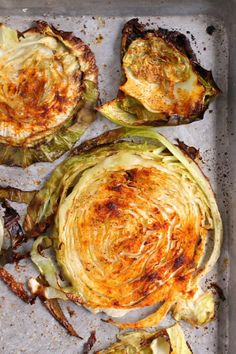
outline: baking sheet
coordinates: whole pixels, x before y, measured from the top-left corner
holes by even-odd
[[[193,123],[189,125],[171,128],[159,128],[158,130],[173,141],[178,137],[187,144],[200,148],[200,152],[203,158],[203,170],[210,179],[217,198],[224,222],[226,236],[220,260],[214,272],[203,281],[203,286],[208,287],[213,281],[221,286],[227,298],[228,271],[229,265],[227,234],[228,219],[227,214],[228,208],[229,176],[227,114],[228,46],[226,29],[224,23],[214,17],[203,15],[196,16],[139,17],[142,22],[150,24],[150,27],[160,26],[170,29],[176,29],[186,34],[191,40],[192,45],[202,66],[213,71],[214,78],[224,93],[217,99],[207,112],[203,121]],[[68,307],[76,313],[69,319],[79,333],[83,337],[84,341],[68,336],[63,328],[54,320],[38,300],[34,305],[27,305],[9,292],[4,284],[0,283],[0,353],[6,354],[27,353],[44,353],[67,354],[82,353],[83,344],[89,336],[91,330],[96,330],[97,340],[94,349],[101,349],[114,340],[118,330],[112,326],[104,323],[100,320],[104,315],[93,315],[86,310],[70,303],[63,303],[64,312],[69,318]],[[94,16],[51,16],[47,13],[37,17],[29,15],[30,11],[24,6],[21,15],[15,16],[0,17],[0,21],[21,30],[28,28],[34,19],[42,19],[65,31],[72,31],[90,45],[95,54],[100,73],[99,78],[100,97],[103,102],[116,96],[120,75],[119,52],[121,29],[124,24],[130,17],[98,17],[94,7]],[[182,323],[187,339],[195,354],[214,353],[228,353],[228,302],[221,303],[218,310],[217,319],[203,328],[193,329],[189,325]],[[23,189],[31,189],[40,188],[43,182],[54,168],[65,156],[52,164],[40,163],[23,170],[19,168],[11,168],[4,166],[0,166],[0,185],[9,185]],[[80,141],[93,137],[116,126],[104,118],[99,116],[83,136]],[[17,268],[11,265],[6,268],[24,282],[31,275],[36,274],[34,269],[27,261],[21,261]],[[126,315],[130,319],[135,319],[139,315],[150,312],[150,308]],[[25,205],[12,203],[23,216],[25,211]],[[215,25],[216,31],[211,35],[207,34],[206,29],[208,25]],[[164,326],[174,322],[169,317],[160,324]]]

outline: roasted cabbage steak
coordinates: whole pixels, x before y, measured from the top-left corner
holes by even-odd
[[[0,24],[0,163],[9,165],[26,166],[39,161],[45,161],[50,162],[56,159],[72,147],[95,117],[94,109],[98,97],[97,80],[98,72],[93,54],[87,45],[80,39],[69,32],[60,31],[42,21],[37,21],[33,27],[22,33],[4,25]]]
[[[129,127],[136,126],[158,126],[186,124],[203,118],[204,113],[210,102],[220,91],[213,79],[211,72],[206,70],[201,67],[192,49],[189,41],[185,35],[176,31],[170,31],[160,28],[156,30],[152,29],[148,29],[136,19],[132,19],[126,23],[122,31],[121,50],[121,62],[123,74],[122,82],[116,99],[108,102],[97,108],[99,112],[112,121],[120,125]]]
[[[129,311],[160,303],[160,307],[153,313],[147,317],[138,321],[125,323],[109,321],[121,328],[138,328],[158,325],[171,308],[175,317],[198,325],[206,323],[214,317],[214,301],[212,293],[205,298],[199,284],[201,279],[213,266],[219,257],[222,234],[222,223],[214,195],[208,180],[203,174],[198,166],[188,155],[157,132],[146,128],[120,128],[108,132],[77,147],[69,157],[55,169],[41,190],[35,194],[28,207],[24,228],[29,237],[37,237],[31,253],[32,259],[46,280],[48,285],[43,288],[37,279],[30,279],[29,284],[33,293],[43,292],[46,298],[55,298],[69,299],[83,305],[95,313],[102,311],[114,317],[123,315]],[[55,251],[56,265],[51,258],[43,255],[43,248],[50,248]],[[63,283],[60,278],[61,271],[68,284]]]

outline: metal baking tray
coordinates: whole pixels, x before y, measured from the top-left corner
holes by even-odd
[[[219,303],[216,319],[203,328],[194,329],[183,323],[187,339],[195,354],[236,354],[236,239],[234,224],[236,217],[236,118],[235,104],[236,100],[236,72],[235,67],[236,49],[234,45],[236,32],[236,1],[184,0],[157,1],[153,0],[118,1],[92,0],[83,1],[23,0],[0,0],[0,21],[22,30],[30,26],[33,20],[43,19],[66,31],[72,31],[90,45],[95,54],[100,73],[99,81],[101,101],[114,98],[118,87],[120,75],[119,52],[121,29],[125,22],[132,17],[138,17],[145,23],[170,29],[176,29],[188,35],[202,66],[213,71],[214,78],[224,93],[210,107],[203,120],[186,126],[159,128],[159,131],[174,141],[177,137],[185,143],[199,148],[204,161],[203,170],[210,179],[217,198],[224,224],[224,242],[220,260],[215,269],[202,283],[205,288],[215,281],[223,290],[227,300]],[[69,320],[85,340],[82,341],[69,336],[38,301],[33,305],[27,305],[10,293],[5,285],[0,282],[0,354],[34,353],[73,354],[83,352],[83,345],[89,336],[91,330],[96,329],[97,339],[94,350],[101,349],[114,340],[118,330],[100,320],[103,315],[93,315],[81,307],[66,302],[62,305],[66,315],[69,317],[68,307],[76,312]],[[0,184],[26,189],[40,188],[46,178],[53,169],[66,155],[52,164],[40,163],[24,169],[0,166]],[[80,141],[93,137],[115,125],[98,115],[98,118],[82,137]],[[20,280],[25,281],[36,272],[30,263],[22,260],[19,265],[6,267]],[[13,203],[23,217],[26,205]],[[211,36],[205,31],[208,25],[213,25],[216,30]],[[129,319],[133,319],[149,310],[144,310],[130,314]],[[168,325],[174,321],[168,317],[161,325]]]

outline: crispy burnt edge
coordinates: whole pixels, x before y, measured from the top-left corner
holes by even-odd
[[[28,167],[30,165],[37,162],[51,162],[55,160],[72,148],[75,143],[80,137],[88,126],[95,118],[95,110],[96,102],[86,105],[86,100],[84,100],[84,104],[76,110],[71,117],[69,126],[60,126],[59,129],[45,137],[36,141],[33,147],[23,147],[14,146],[8,143],[0,143],[0,149],[2,152],[0,155],[0,163],[10,166]],[[39,20],[34,22],[34,26],[22,32],[17,31],[18,35],[18,38],[23,37],[27,34],[36,33],[55,37],[63,43],[67,47],[74,52],[76,56],[80,59],[80,63],[84,68],[82,81],[87,80],[93,82],[98,87],[98,68],[96,64],[95,56],[89,46],[71,32],[66,32],[58,29],[44,21]],[[76,137],[70,141],[64,139],[65,146],[62,150],[58,145],[56,150],[52,148],[56,143],[56,138],[61,138],[67,134],[69,128],[77,123],[82,123],[81,130]],[[84,107],[94,113],[93,118],[88,122],[84,121],[80,122],[77,115]],[[47,148],[50,150],[45,154],[43,147]],[[98,93],[97,100],[100,98]],[[83,90],[85,87],[83,84]]]
[[[4,227],[7,231],[10,237],[10,244],[8,248],[0,250],[0,265],[3,266],[6,264],[19,262],[22,259],[29,257],[29,253],[19,253],[16,251],[18,247],[28,240],[22,227],[20,223],[20,217],[16,210],[12,207],[8,201],[11,201],[19,203],[24,203],[29,204],[36,192],[37,191],[23,191],[17,188],[9,187],[11,186],[3,187],[0,186],[0,204],[4,211],[3,219],[4,221]]]
[[[190,146],[186,144],[182,141],[177,138],[176,141],[177,141],[177,145],[182,152],[190,158],[197,163],[197,161],[201,160],[202,158],[200,154],[200,149],[196,149],[194,146]]]
[[[83,352],[83,354],[89,354],[89,353],[94,345],[97,339],[96,338],[96,332],[97,331],[93,330],[90,335],[88,339],[84,345]]]
[[[27,238],[25,234],[19,221],[20,217],[16,210],[12,207],[6,199],[0,197],[0,204],[4,211],[3,217],[4,223],[4,227],[7,231],[10,237],[10,243],[9,247],[4,249],[0,250],[0,266],[5,266],[6,264],[17,263],[21,260],[29,257],[29,252],[21,253],[17,252],[17,248],[25,242],[27,242]]]
[[[18,247],[23,243],[27,241],[27,239],[21,225],[19,224],[20,217],[16,210],[13,208],[11,206],[7,200],[3,199],[1,202],[3,208],[5,209],[3,217],[4,222],[4,226],[7,230],[10,236],[11,240],[11,246],[14,251],[17,247]]]
[[[121,46],[120,50],[121,56],[121,62],[122,76],[121,83],[125,84],[126,78],[123,68],[123,58],[130,44],[135,40],[139,38],[144,38],[149,33],[161,38],[167,43],[172,45],[189,59],[194,71],[215,90],[215,95],[211,98],[214,98],[222,92],[213,79],[212,72],[205,69],[199,63],[188,38],[182,33],[178,31],[171,31],[159,27],[157,30],[153,29],[146,29],[146,26],[142,23],[140,23],[138,18],[133,18],[125,24],[122,30]],[[157,126],[172,125],[187,124],[204,118],[204,114],[208,107],[211,100],[199,106],[197,110],[188,117],[183,117],[176,115],[169,116],[167,123],[159,120],[149,122],[141,123],[141,125],[150,126]],[[126,96],[120,89],[117,95],[117,99],[121,99]]]
[[[42,303],[47,309],[50,313],[58,322],[61,326],[65,328],[69,335],[76,337],[79,339],[83,339],[76,331],[72,325],[70,324],[62,310],[60,305],[57,299],[48,299],[40,298],[40,299]]]
[[[85,152],[89,151],[100,146],[112,144],[116,143],[125,133],[126,132],[126,128],[116,128],[118,129],[109,130],[102,134],[97,137],[90,139],[82,143],[77,147],[74,148],[71,152],[70,156],[78,155]]]

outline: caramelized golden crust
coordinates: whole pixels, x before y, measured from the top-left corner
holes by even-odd
[[[152,129],[135,129],[119,128],[105,133],[98,137],[85,142],[74,150],[70,157],[57,167],[41,191],[37,192],[29,205],[24,224],[24,228],[30,238],[45,232],[51,221],[53,221],[52,239],[58,265],[64,277],[69,283],[65,288],[58,283],[58,272],[51,259],[42,257],[38,250],[38,246],[46,237],[41,237],[34,242],[32,253],[32,259],[51,286],[44,290],[48,297],[67,298],[84,306],[94,312],[104,311],[111,316],[121,316],[130,310],[160,303],[158,310],[147,317],[136,322],[120,323],[108,321],[123,329],[157,326],[175,303],[180,311],[179,318],[186,318],[194,313],[197,324],[207,323],[214,315],[214,303],[212,295],[203,296],[199,286],[199,278],[211,270],[219,256],[222,237],[222,223],[213,192],[207,180],[196,164],[188,155],[195,157],[196,151],[193,147],[188,148],[181,143],[184,152]],[[122,140],[134,137],[153,139],[138,143]],[[199,298],[202,311],[198,317],[199,308],[192,308]],[[31,279],[36,285],[38,280]],[[213,244],[211,236],[215,237]]]
[[[95,310],[104,308],[124,309],[145,307],[159,301],[170,301],[177,293],[187,293],[191,279],[197,268],[203,249],[196,251],[199,242],[203,244],[208,231],[201,226],[204,215],[196,215],[196,205],[191,211],[191,203],[188,199],[188,187],[182,189],[182,199],[179,203],[177,208],[174,207],[181,182],[181,177],[175,178],[171,172],[160,166],[159,168],[149,167],[144,167],[108,172],[97,179],[83,192],[73,198],[73,209],[68,208],[65,217],[66,222],[60,221],[63,232],[57,252],[58,259],[68,259],[75,256],[74,263],[63,267],[72,284],[83,296],[88,307]],[[76,273],[74,267],[78,267]]]

